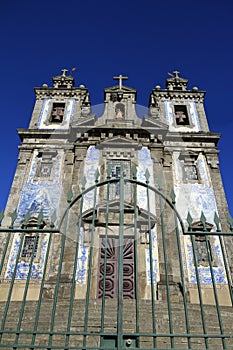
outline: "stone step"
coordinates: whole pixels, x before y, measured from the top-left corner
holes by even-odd
[[[172,303],[172,323],[174,333],[183,334],[183,337],[174,337],[174,348],[181,349],[187,349],[186,327],[184,309],[183,304]],[[92,332],[100,332],[101,312],[102,300],[90,300],[88,314],[88,325],[87,330],[90,334],[88,337],[89,345],[98,348],[99,337],[90,336]],[[164,334],[169,332],[169,318],[167,308],[167,303],[163,301],[156,301],[155,306],[156,329],[158,333]],[[147,301],[141,300],[139,304],[139,322],[140,332],[148,333],[152,333],[152,321],[151,302]],[[71,331],[76,332],[84,332],[84,324],[85,300],[75,300],[72,309]],[[136,328],[135,305],[135,301],[123,301],[123,329],[125,333],[134,333]],[[116,300],[106,300],[105,306],[105,333],[117,333],[117,304]],[[54,331],[58,332],[60,331],[65,332],[67,328],[67,322],[69,310],[69,300],[57,302],[54,324]],[[53,304],[53,300],[43,300],[41,306],[37,330],[41,332],[49,330]],[[203,330],[199,305],[188,305],[190,329],[190,334],[203,334]],[[215,307],[206,305],[204,307],[207,332],[214,335],[220,334],[218,320]],[[21,330],[32,330],[34,326],[35,315],[37,308],[37,302],[32,302],[26,301],[21,328]],[[22,304],[21,302],[11,302],[5,324],[5,329],[14,330],[17,328],[18,318]],[[233,316],[232,309],[227,307],[221,307],[221,315],[225,334],[233,335]],[[153,337],[140,337],[140,346],[149,349],[153,348]],[[169,337],[158,337],[158,345],[162,349],[171,348],[171,343]],[[203,338],[191,338],[192,348],[205,349],[205,343]],[[209,340],[209,349],[223,349],[221,339],[214,338]],[[49,336],[45,334],[36,334],[36,345],[47,345]],[[76,346],[81,346],[83,339],[83,335],[72,335],[70,338],[70,344]],[[15,339],[15,334],[11,334],[3,333],[2,344],[13,344]],[[26,345],[30,345],[31,335],[20,334],[19,343],[22,347]],[[53,335],[53,345],[65,344],[65,335]],[[0,302],[0,316],[3,315],[5,304]],[[230,339],[226,339],[227,349],[233,349]]]

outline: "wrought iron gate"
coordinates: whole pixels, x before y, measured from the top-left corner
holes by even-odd
[[[149,185],[149,172],[145,174],[146,182],[139,182],[134,168],[132,179],[125,177],[122,168],[120,177],[111,177],[109,171],[106,179],[100,182],[97,170],[95,183],[91,188],[85,189],[85,178],[80,194],[74,198],[71,190],[68,195],[68,205],[56,229],[55,227],[56,217],[52,217],[49,226],[41,212],[37,218],[32,218],[27,213],[21,226],[17,225],[17,213],[12,213],[12,222],[9,228],[1,228],[0,270],[1,278],[0,290],[2,294],[0,305],[1,324],[0,329],[0,349],[119,349],[137,348],[146,349],[231,349],[233,334],[232,326],[233,320],[232,312],[233,296],[231,275],[223,236],[227,236],[228,244],[232,243],[232,232],[222,232],[219,219],[216,212],[214,218],[216,232],[211,232],[203,212],[197,226],[189,213],[185,224],[181,219],[175,207],[175,196],[173,190],[170,199],[165,196],[160,185],[157,189]],[[217,237],[219,249],[222,259],[223,283],[216,275],[216,266],[211,249],[211,237]],[[206,292],[200,267],[200,259],[202,266],[206,267],[210,281],[212,301],[209,306],[205,299]],[[191,264],[185,255],[184,237],[189,237],[192,259]],[[137,199],[139,187],[144,191],[146,207],[140,209]],[[195,285],[191,294],[188,268],[189,264],[195,276]],[[110,199],[110,189],[116,183],[118,187],[119,199]],[[124,199],[124,189],[130,187],[131,198]],[[229,299],[228,306],[222,306],[222,295]],[[91,208],[85,208],[87,198],[92,201]],[[229,224],[232,231],[233,221],[230,217]],[[156,226],[157,236],[153,235]],[[4,216],[1,212],[0,223]],[[221,287],[225,294],[221,294]]]

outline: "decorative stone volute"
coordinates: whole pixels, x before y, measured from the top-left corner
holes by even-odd
[[[166,86],[168,90],[180,90],[185,91],[187,87],[188,81],[189,80],[179,77],[180,72],[177,71],[177,70],[172,73],[173,74],[169,73],[169,74],[171,77],[166,80]]]
[[[54,88],[69,89],[73,87],[74,87],[75,81],[73,77],[71,76],[66,76],[66,73],[69,71],[66,69],[62,69],[62,74],[58,76],[53,77],[53,86]]]

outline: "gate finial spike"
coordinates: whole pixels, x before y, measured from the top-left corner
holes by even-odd
[[[111,166],[112,165],[108,164],[107,171],[107,179],[110,179],[111,177]]]
[[[4,217],[4,208],[0,213],[0,225],[1,227],[1,223]]]
[[[233,219],[229,211],[228,213],[228,222],[230,226],[230,230],[233,231]]]
[[[174,205],[176,202],[176,196],[173,188],[172,188],[170,196],[171,196],[172,202]]]
[[[147,167],[145,174],[144,173],[146,180],[146,182],[149,183],[149,179],[150,175],[148,168]]]
[[[189,211],[188,212],[187,216],[187,220],[189,227],[189,229],[192,229],[192,225],[193,219]]]
[[[67,197],[67,202],[70,203],[71,202],[73,197],[72,186],[71,186],[68,192]]]
[[[200,220],[203,225],[203,230],[206,231],[206,218],[203,212],[202,210]]]
[[[99,180],[100,173],[98,167],[95,172],[95,182],[97,183]]]
[[[56,211],[55,209],[51,217],[51,221],[50,226],[52,229],[55,225],[54,224],[57,218]]]
[[[85,175],[82,180],[81,186],[82,184],[82,190],[84,190],[85,189],[86,181],[87,183]]]
[[[120,168],[120,178],[123,179],[124,177],[124,165],[125,164],[121,163]]]
[[[158,186],[159,190],[162,190],[162,179],[160,175],[158,175]]]
[[[133,179],[137,179],[137,168],[135,164],[132,169],[132,171]]]
[[[222,231],[221,230],[219,224],[220,224],[220,220],[216,212],[215,211],[214,217],[214,221],[216,225],[217,231],[218,232]]]
[[[25,227],[26,227],[31,216],[29,208],[28,210],[24,217],[23,224]]]
[[[39,229],[41,225],[43,220],[43,211],[42,208],[38,216],[37,221],[37,226]]]
[[[17,219],[18,214],[16,208],[15,211],[11,214],[11,218],[12,222],[11,223],[10,228],[13,228],[15,220]]]

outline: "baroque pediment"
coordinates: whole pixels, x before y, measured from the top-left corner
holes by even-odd
[[[137,141],[123,137],[117,136],[119,137],[116,137],[110,138],[100,142],[96,147],[99,149],[110,148],[117,148],[132,149],[132,148],[136,150],[136,149],[140,149],[142,147]]]
[[[118,86],[113,86],[106,88],[105,87],[105,92],[118,92],[119,90],[119,86],[117,85]],[[125,86],[122,85],[121,90],[121,91],[126,92],[132,92],[136,93],[137,90],[133,88]]]
[[[135,209],[137,213],[137,224],[138,228],[143,226],[144,231],[148,232],[148,230],[153,228],[156,223],[156,218],[154,214],[150,213],[150,227],[148,224],[148,211],[137,206],[136,209],[132,203],[124,201],[124,226],[134,227],[134,221],[133,219],[135,215]],[[95,215],[96,226],[106,226],[106,211],[108,211],[108,219],[110,223],[111,221],[111,226],[119,226],[120,218],[120,200],[113,200],[106,203],[97,205]],[[93,223],[93,208],[84,213],[82,218],[85,223]]]

